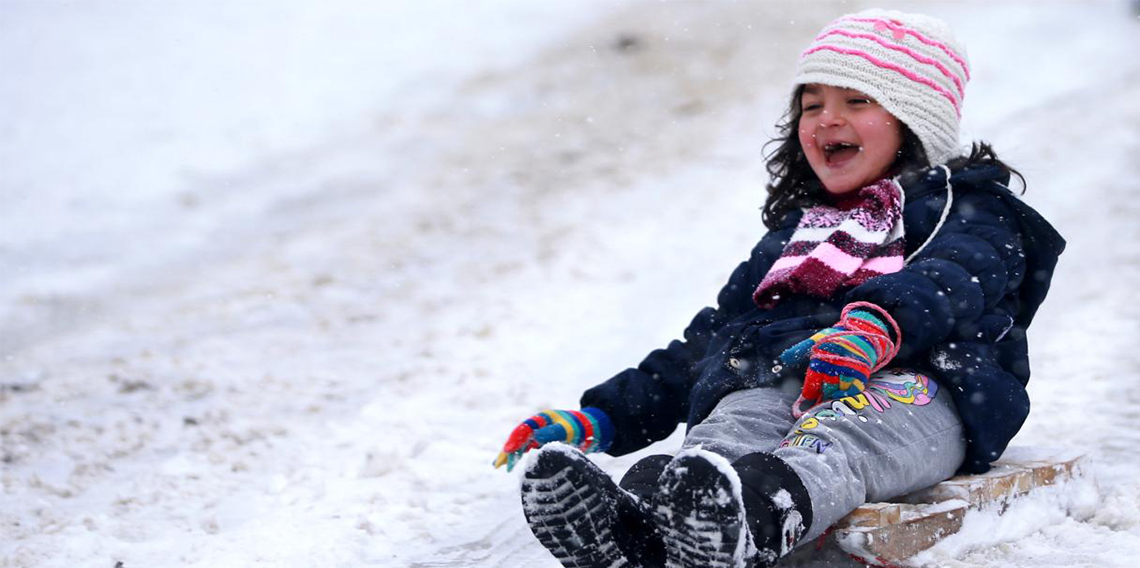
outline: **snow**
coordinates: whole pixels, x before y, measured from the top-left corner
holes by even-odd
[[[759,238],[764,171],[759,154],[783,108],[794,56],[825,21],[865,3],[433,2],[0,2],[0,566],[88,566],[558,566],[524,526],[515,477],[489,465],[516,422],[542,408],[574,406],[581,392],[673,339]],[[967,518],[968,532],[929,552],[928,566],[1131,566],[1140,555],[1137,406],[1139,399],[1135,282],[1140,281],[1138,182],[1140,61],[1121,55],[1140,51],[1137,14],[1128,2],[891,4],[944,17],[968,47],[974,72],[965,104],[965,139],[985,138],[1030,180],[1025,197],[1069,239],[1049,296],[1031,330],[1034,410],[1015,444],[1075,449],[1091,456],[1087,481],[1032,496],[1002,516]],[[634,456],[594,458],[616,476],[645,454],[677,451],[679,435]]]
[[[1011,543],[1024,543],[1022,553],[1030,552],[1035,545],[1024,542],[1040,534],[1057,535],[1057,527],[1062,525],[1087,523],[1095,511],[1099,495],[1094,481],[1090,478],[1083,478],[1035,490],[1030,497],[1013,501],[1003,513],[991,508],[966,513],[961,531],[947,537],[931,548],[918,554],[909,561],[918,566],[941,566],[972,565],[960,561],[964,558],[990,558],[992,562],[1004,562],[1001,558],[993,554],[992,550],[1005,548]]]

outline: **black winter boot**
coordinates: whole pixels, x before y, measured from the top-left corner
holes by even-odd
[[[649,456],[640,460],[632,466],[622,478],[619,484],[621,488],[635,495],[641,500],[648,503],[653,499],[657,491],[661,474],[672,459],[671,455],[660,454]]]
[[[731,464],[741,480],[742,496],[751,535],[759,557],[771,559],[766,562],[758,560],[756,566],[771,566],[779,558],[788,554],[812,525],[813,515],[810,497],[799,475],[784,461],[769,453],[753,453],[742,457]]]
[[[629,557],[640,559],[642,565],[648,568],[663,568],[665,564],[665,548],[663,539],[650,509],[658,489],[660,475],[674,457],[670,455],[653,455],[642,459],[633,465],[621,479],[619,487],[635,496],[639,503],[646,504],[635,509],[619,507],[619,518],[623,527],[630,535]]]
[[[653,525],[648,502],[617,486],[610,477],[579,451],[564,444],[550,444],[537,450],[524,473],[522,485],[522,503],[525,516],[535,537],[567,568],[660,568],[653,559],[663,557],[663,544]]]
[[[731,464],[723,456],[699,449],[682,451],[661,475],[661,486],[655,504],[655,513],[665,540],[667,568],[748,568],[769,567],[788,552],[811,524],[810,501],[799,477],[782,461],[769,454],[751,454]]]

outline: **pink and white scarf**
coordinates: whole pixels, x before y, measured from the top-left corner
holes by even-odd
[[[778,260],[774,263],[753,294],[754,303],[763,308],[773,308],[785,294],[801,294],[827,298],[840,288],[857,285],[873,277],[900,270],[904,264],[905,241],[902,214],[902,188],[892,179],[883,179],[861,189],[853,196],[835,205],[817,205],[806,211]]]

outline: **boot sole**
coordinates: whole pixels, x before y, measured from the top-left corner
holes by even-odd
[[[666,550],[666,568],[745,568],[746,543],[747,535],[743,506],[740,498],[739,483],[734,488],[732,479],[700,452],[687,455],[683,453],[663,472],[661,497],[654,512],[665,538]],[[723,467],[729,467],[727,460],[714,456],[724,462]]]
[[[524,474],[521,493],[524,514],[535,536],[566,568],[633,568],[629,561],[624,557],[613,537],[613,530],[617,520],[615,493],[618,489],[610,478],[582,454],[569,448],[546,446],[538,451]]]

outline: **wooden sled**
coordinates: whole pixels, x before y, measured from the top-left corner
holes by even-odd
[[[885,567],[893,567],[960,530],[968,511],[984,509],[1003,513],[1011,502],[1033,490],[1079,476],[1085,458],[1080,454],[1011,447],[988,473],[977,475],[959,476],[887,503],[874,503],[861,506],[837,523],[824,542],[824,546],[836,546],[852,558],[866,565]]]

